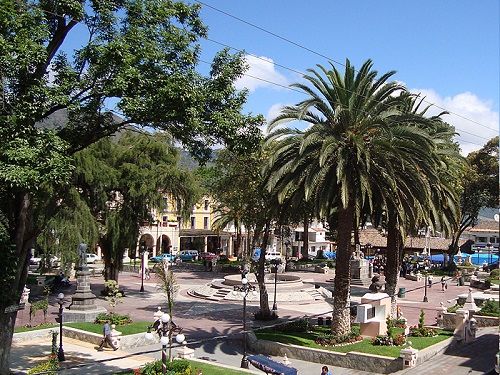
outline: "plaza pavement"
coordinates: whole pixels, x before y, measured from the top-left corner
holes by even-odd
[[[241,302],[220,302],[195,299],[187,295],[187,288],[208,283],[214,278],[223,278],[222,274],[207,272],[182,267],[174,271],[181,287],[174,309],[174,321],[183,328],[189,342],[200,342],[194,346],[196,357],[238,367],[241,359],[241,349],[242,309]],[[82,343],[67,339],[69,352],[76,362],[81,361],[93,362],[92,366],[73,370],[67,373],[111,373],[119,368],[133,368],[147,362],[153,357],[160,357],[158,352],[129,356],[135,353],[158,350],[157,345],[126,352],[121,351],[100,353]],[[399,287],[406,287],[406,298],[397,300],[404,314],[411,325],[417,324],[421,308],[426,312],[426,324],[435,324],[435,309],[441,301],[453,299],[459,294],[467,292],[468,287],[458,287],[454,282],[448,282],[448,289],[443,292],[438,282],[426,291],[429,301],[423,304],[424,284],[400,278]],[[145,280],[145,293],[140,293],[140,276],[132,273],[121,273],[119,283],[125,294],[124,303],[119,304],[115,309],[116,313],[129,314],[136,321],[142,320],[151,321],[158,305],[165,305],[165,298],[157,289],[154,279]],[[325,314],[331,311],[330,300],[311,303],[280,303],[278,307],[281,319],[290,319],[307,315],[311,316]],[[31,367],[33,358],[40,357],[35,353],[31,354],[27,348],[47,346],[46,353],[50,350],[50,343],[33,342],[14,346],[13,353],[18,369]],[[293,272],[308,282],[321,285],[329,289],[333,288],[332,275],[306,272]],[[290,359],[300,374],[320,373],[321,365]],[[47,321],[54,321],[58,306],[53,295],[51,298]],[[92,289],[97,296],[103,287],[103,277],[92,277]],[[358,300],[366,292],[366,288],[352,287],[352,300]],[[28,321],[28,310],[19,312],[16,325],[25,325]],[[440,356],[445,366],[460,367],[455,359],[448,363],[453,356]],[[334,374],[364,374],[354,370],[335,368]],[[249,304],[247,322],[252,322],[252,313],[258,309],[257,304]],[[109,307],[104,298],[98,297],[97,304],[105,307]],[[112,361],[99,362],[108,357],[118,358]],[[43,319],[40,312],[35,321],[36,324]],[[213,337],[222,337],[219,341]],[[101,372],[109,369],[112,372]],[[74,291],[69,290],[68,296]],[[473,354],[469,358],[476,358]]]

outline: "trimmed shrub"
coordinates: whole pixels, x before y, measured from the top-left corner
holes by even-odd
[[[167,374],[172,375],[192,375],[192,370],[190,364],[187,360],[179,359],[181,360],[175,360],[171,362],[167,362]],[[148,363],[140,369],[140,374],[145,375],[162,375],[162,360],[157,361]]]
[[[410,327],[410,334],[408,335],[415,337],[432,337],[437,335],[437,330],[430,328],[424,326],[425,317],[425,313],[422,309],[420,314],[418,326],[416,326]]]
[[[59,363],[56,355],[50,355],[49,359],[41,363],[30,369],[27,373],[28,374],[37,374],[41,373],[51,375],[56,375],[58,371],[59,367]]]
[[[308,319],[301,319],[299,320],[282,324],[275,327],[274,329],[279,332],[309,332],[312,328],[312,327]]]
[[[98,314],[95,320],[96,325],[97,324],[104,324],[108,319],[110,322],[110,324],[121,325],[125,325],[131,323],[132,323],[132,321],[129,315],[123,315],[111,313],[101,313],[99,314]]]
[[[480,311],[476,313],[476,315],[487,316],[500,317],[500,310],[499,303],[493,300],[486,300],[488,301],[484,302]]]

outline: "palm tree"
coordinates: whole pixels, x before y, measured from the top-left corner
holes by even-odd
[[[267,185],[269,189],[274,186],[281,192],[281,199],[297,186],[304,186],[304,200],[315,197],[317,216],[327,218],[332,228],[337,222],[337,261],[334,285],[334,297],[332,327],[333,333],[341,335],[350,332],[349,296],[350,288],[350,263],[352,231],[358,225],[363,206],[374,206],[373,198],[380,198],[384,202],[376,202],[385,207],[392,196],[381,192],[399,189],[396,176],[401,160],[415,154],[408,164],[426,161],[425,152],[432,149],[433,140],[416,126],[409,126],[403,121],[404,117],[399,108],[401,99],[394,94],[404,91],[404,87],[394,82],[387,82],[394,72],[389,72],[377,78],[377,72],[372,69],[372,62],[367,60],[357,72],[347,59],[343,76],[332,64],[330,70],[318,65],[320,71],[310,70],[304,77],[312,87],[302,84],[292,85],[310,96],[296,105],[284,107],[278,117],[271,122],[268,142],[275,142],[275,152],[268,166],[271,176]],[[296,120],[305,122],[311,126],[304,131],[286,128],[275,128],[280,124]],[[393,118],[398,118],[401,122],[396,126]]]
[[[436,116],[426,117],[426,113],[429,107],[420,110],[423,99],[405,93],[401,95],[400,107],[401,115],[393,116],[391,123],[393,133],[397,135],[393,140],[402,146],[395,149],[404,151],[390,154],[399,158],[391,163],[396,169],[394,175],[397,185],[397,189],[386,187],[378,193],[386,196],[385,203],[387,233],[387,261],[385,269],[386,291],[392,298],[394,312],[396,301],[394,296],[396,291],[405,237],[407,232],[417,229],[423,225],[431,225],[435,228],[439,228],[447,234],[457,219],[458,195],[453,183],[456,171],[461,158],[456,147],[452,141],[454,133],[452,128],[441,120],[442,113]],[[407,133],[408,127],[416,129],[419,136]],[[412,143],[418,143],[418,149],[403,146]],[[382,183],[377,185],[384,187]]]

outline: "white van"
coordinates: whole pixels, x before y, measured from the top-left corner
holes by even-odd
[[[266,252],[265,259],[268,260],[281,259],[281,254],[279,252],[273,251],[268,251],[270,252]]]

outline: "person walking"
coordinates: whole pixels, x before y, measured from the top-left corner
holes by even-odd
[[[443,290],[444,292],[447,288],[447,282],[444,275],[443,275],[441,279],[442,292]]]
[[[323,366],[322,368],[321,375],[332,375],[332,374],[331,370],[330,372],[327,366]]]
[[[96,349],[99,351],[103,351],[103,346],[107,343],[115,351],[119,348],[115,347],[112,341],[111,332],[110,322],[111,321],[107,320],[104,325],[103,328],[103,338],[98,348]]]
[[[432,287],[433,279],[431,275],[429,275],[428,278],[428,287],[430,288]]]

